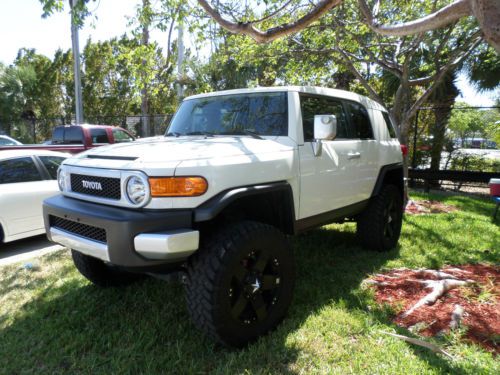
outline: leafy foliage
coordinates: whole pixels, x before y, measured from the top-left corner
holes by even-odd
[[[465,143],[467,139],[482,138],[493,140],[499,140],[500,132],[500,112],[493,110],[461,109],[453,110],[449,123],[449,127],[451,132],[451,136],[461,141],[461,146],[466,147]],[[461,108],[465,108],[468,104],[458,102],[455,107]]]

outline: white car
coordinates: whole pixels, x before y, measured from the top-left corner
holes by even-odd
[[[22,143],[12,138],[5,135],[0,135],[0,145],[5,146],[23,145],[22,144]]]
[[[61,162],[69,156],[68,154],[42,150],[14,150],[10,151],[0,151],[0,242],[8,242],[45,233],[42,212],[42,201],[58,192],[57,175],[57,170]]]

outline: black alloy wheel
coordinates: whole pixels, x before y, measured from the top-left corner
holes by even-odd
[[[389,200],[384,210],[384,220],[385,224],[384,229],[384,235],[386,240],[390,241],[394,236],[398,229],[397,227],[398,225],[398,210],[393,200]]]
[[[211,337],[227,346],[241,347],[274,329],[284,317],[291,302],[294,284],[294,264],[291,250],[286,238],[278,229],[263,223],[248,221],[243,221],[226,226],[207,240],[190,260],[188,267],[186,290],[186,297],[188,309],[195,325]]]
[[[246,324],[252,324],[259,321],[264,321],[267,317],[270,310],[277,301],[281,286],[281,271],[278,259],[272,255],[270,249],[260,249],[262,250],[253,251],[245,255],[237,266],[232,271],[232,275],[228,294],[230,301],[231,311],[231,315],[234,319]]]
[[[400,236],[402,226],[403,214],[403,200],[400,190],[394,185],[385,185],[377,196],[371,198],[371,200],[364,212],[359,215],[357,222],[357,235],[362,245],[366,248],[378,251],[388,251],[392,249],[396,246]]]

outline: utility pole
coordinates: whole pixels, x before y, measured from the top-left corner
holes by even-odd
[[[177,95],[180,103],[184,96],[184,88],[182,84],[183,74],[184,49],[183,34],[183,21],[179,19],[178,30],[178,44],[177,67],[177,77],[178,81],[177,86]]]
[[[149,137],[151,134],[150,127],[149,108],[148,85],[145,79],[143,79],[143,86],[141,90],[141,124],[142,122],[141,132],[143,137]],[[149,16],[143,20],[142,31],[142,46],[149,46]],[[150,1],[148,0],[143,0],[143,7],[142,11],[149,13]],[[146,76],[147,63],[146,59],[142,59],[142,64],[143,70],[142,74],[143,78],[147,77]]]
[[[79,0],[69,0],[71,11],[71,29],[72,45],[72,49],[74,64],[74,71],[75,93],[75,106],[76,124],[82,124],[83,122],[82,90],[81,86],[80,63],[79,43],[78,30],[78,26],[75,22],[74,18],[75,18],[74,10],[76,5]]]

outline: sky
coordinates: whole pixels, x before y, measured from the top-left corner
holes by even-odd
[[[56,13],[46,19],[42,19],[42,6],[38,0],[0,0],[0,62],[8,65],[12,63],[20,47],[35,48],[37,52],[53,58],[55,51],[59,48],[66,50],[71,48],[70,19],[67,9],[60,13]],[[136,0],[98,0],[89,4],[91,9],[98,19],[87,20],[79,35],[80,43],[81,50],[89,36],[95,41],[109,39],[116,36],[121,36],[124,32],[132,30],[128,26],[126,16],[133,16],[140,1]],[[473,106],[490,106],[495,104],[494,98],[500,96],[500,88],[496,93],[480,94],[471,86],[464,75],[460,75],[457,84],[462,94],[460,101],[464,101]],[[151,39],[157,41],[161,46],[166,40],[166,34],[154,29],[151,33]],[[189,41],[184,42],[189,46]]]

